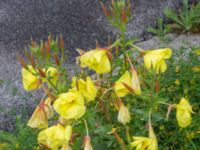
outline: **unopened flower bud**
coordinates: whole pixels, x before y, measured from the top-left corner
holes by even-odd
[[[85,136],[84,141],[84,150],[93,150],[91,143],[91,139],[90,136]]]
[[[130,122],[131,118],[129,111],[127,108],[127,106],[126,108],[122,102],[121,102],[119,107],[118,120],[119,122],[125,125],[126,124]]]

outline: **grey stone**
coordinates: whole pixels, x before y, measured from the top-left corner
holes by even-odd
[[[138,46],[145,50],[155,49],[167,47],[174,49],[172,50],[177,50],[183,47],[186,49],[190,50],[191,48],[195,46],[198,47],[200,46],[200,34],[185,34],[181,35],[173,34],[167,34],[165,37],[165,39],[168,39],[168,42],[164,42],[163,40],[158,37],[154,37],[150,39],[136,44]]]

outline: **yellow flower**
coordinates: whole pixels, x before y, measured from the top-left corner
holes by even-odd
[[[127,108],[127,106],[126,108],[122,102],[121,102],[119,107],[118,120],[119,122],[125,125],[126,124],[130,122],[131,118],[129,111]]]
[[[59,124],[57,125],[56,125],[41,131],[38,135],[38,142],[39,144],[44,146],[48,148],[53,150],[57,150],[64,145],[69,142],[69,136],[71,139],[72,130],[71,126],[69,126],[65,127]]]
[[[193,68],[192,66],[192,71],[195,72],[200,72],[200,66],[194,66]]]
[[[97,93],[97,89],[94,84],[91,78],[89,77],[87,77],[86,81],[82,79],[78,80],[74,77],[72,80],[72,87],[73,87],[77,90],[81,92],[81,93],[84,97],[87,103],[88,102],[93,101],[96,97]]]
[[[80,62],[81,64],[79,65],[83,68],[88,67],[93,70],[100,74],[106,73],[110,71],[111,67],[109,60],[107,56],[107,54],[106,50],[97,48],[98,49],[92,50],[87,52],[81,56],[80,57]]]
[[[133,139],[134,140],[131,144],[132,147],[136,147],[136,150],[158,150],[158,146],[157,139],[152,127],[150,125],[149,133],[149,137],[140,137],[134,136]]]
[[[179,103],[179,104],[176,105],[176,109],[177,109],[176,113],[176,117],[179,125],[180,127],[184,128],[190,125],[192,120],[191,113],[193,113],[192,108],[192,107],[187,100],[183,97]]]
[[[165,60],[165,59],[169,59],[171,57],[172,53],[171,49],[167,48],[163,49],[151,50],[146,51],[144,57],[144,62],[145,66],[149,71],[152,67],[156,72],[157,73],[163,72],[162,73],[166,71],[167,67]]]
[[[118,81],[116,81],[114,86],[115,92],[118,97],[124,97],[126,94],[131,93],[136,93],[134,94],[139,95],[141,94],[141,90],[138,76],[136,71],[134,70],[133,70],[131,75],[129,71],[127,71],[120,77]]]
[[[53,106],[55,110],[59,115],[65,119],[77,119],[84,115],[84,114],[86,110],[84,103],[84,99],[80,92],[79,92],[75,90],[72,90],[67,93],[60,94],[58,98],[54,103]]]
[[[25,90],[28,91],[35,90],[40,88],[39,83],[39,78],[35,75],[33,75],[37,73],[36,72],[32,66],[28,65],[27,68],[28,66],[28,70],[24,68],[22,68],[22,79],[23,85]]]
[[[46,76],[50,79],[50,82],[54,85],[56,85],[56,83],[58,79],[58,70],[57,69],[53,67],[49,67],[46,72]],[[50,85],[48,81],[46,81],[49,85]]]
[[[180,85],[180,81],[177,79],[176,78],[175,83],[178,87]]]
[[[198,50],[195,50],[195,55],[200,56],[200,49],[196,49]]]
[[[131,143],[131,147],[133,148],[136,147],[136,150],[148,150],[148,146],[150,145],[151,141],[151,139],[146,137],[140,137],[134,136],[133,139],[134,142]]]
[[[6,143],[0,143],[0,149],[3,149],[7,147],[9,145]]]
[[[51,105],[51,100],[52,102],[51,98],[47,98],[46,100],[41,102],[36,108],[31,117],[29,120],[27,125],[32,128],[40,128],[38,129],[47,128],[48,126],[48,118],[52,117],[53,113],[53,109]]]

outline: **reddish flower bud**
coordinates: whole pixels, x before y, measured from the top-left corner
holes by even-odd
[[[60,34],[60,45],[59,45],[61,50],[64,50],[64,40],[62,34]]]
[[[17,55],[17,58],[20,63],[22,66],[23,67],[26,69],[28,69],[27,66],[27,65],[24,59],[19,55]]]
[[[111,16],[109,11],[105,5],[101,2],[100,2],[102,9],[106,17],[107,17]]]
[[[127,23],[127,19],[125,7],[123,10],[122,8],[121,15],[121,19],[123,23]]]
[[[55,53],[54,52],[53,57],[54,59],[56,64],[59,65],[60,65],[60,62],[57,54]]]

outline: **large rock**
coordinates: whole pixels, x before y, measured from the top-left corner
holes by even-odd
[[[29,42],[31,37],[36,40],[47,37],[48,33],[50,32],[54,35],[61,33],[64,35],[66,48],[66,53],[69,57],[69,63],[73,65],[75,53],[75,48],[80,47],[78,48],[87,49],[94,48],[96,39],[103,45],[106,45],[106,43],[108,36],[115,37],[116,32],[113,28],[109,26],[97,0],[1,0],[0,3],[0,78],[0,96],[1,94],[0,103],[0,129],[9,129],[13,123],[9,122],[14,120],[16,112],[21,113],[28,112],[22,110],[27,110],[31,112],[38,101],[41,94],[30,95],[23,90],[21,80],[20,67],[16,59],[16,53],[20,52]],[[163,15],[163,8],[168,6],[170,7],[177,8],[182,0],[132,0],[133,5],[132,6],[133,18],[128,25],[128,31],[127,33],[128,37],[138,37],[142,39],[146,32],[145,31],[148,25],[156,25],[156,19]]]
[[[50,0],[0,0],[0,41],[4,43],[14,42],[24,46],[23,44],[27,44],[31,37],[38,40],[47,36],[49,32],[53,33],[55,35],[63,32],[65,38],[67,51],[68,49],[71,56],[74,54],[74,48],[79,47],[86,49],[93,47],[95,44],[95,40],[102,42],[106,40],[108,36],[112,36],[114,31],[108,24],[97,0]],[[129,37],[140,37],[145,33],[146,29],[149,25],[155,25],[157,18],[163,16],[163,8],[170,7],[177,8],[182,0],[137,0],[132,0],[132,8],[133,18],[128,25],[128,31],[127,33]]]

